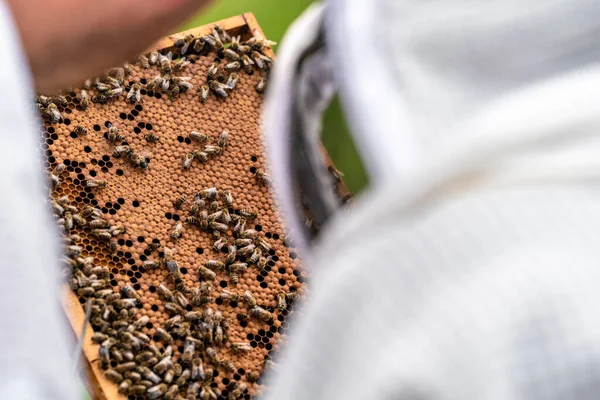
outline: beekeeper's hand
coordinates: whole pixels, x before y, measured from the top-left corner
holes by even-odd
[[[155,40],[168,33],[196,11],[211,1],[209,0],[115,0],[91,1],[63,0],[8,0],[26,52],[37,90],[50,91],[77,84],[90,76],[101,73],[105,69],[124,62],[142,51]]]

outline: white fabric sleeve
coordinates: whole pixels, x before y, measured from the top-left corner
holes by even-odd
[[[59,289],[57,232],[52,223],[49,209],[44,202],[47,196],[44,186],[40,157],[39,133],[34,110],[32,81],[25,56],[21,48],[19,35],[7,5],[0,0],[0,53],[3,57],[0,72],[0,296],[0,399],[47,400],[51,399],[70,400],[78,397],[73,377],[70,372],[67,332],[59,301]]]
[[[316,252],[310,293],[301,318],[291,322],[290,336],[276,360],[275,374],[267,384],[266,400],[353,399],[399,399],[420,400],[509,399],[522,400],[597,399],[600,392],[600,293],[598,289],[600,252],[600,187],[597,183],[488,189],[452,197],[427,206],[423,205],[406,214],[396,206],[395,189],[371,194],[342,219],[336,220],[321,248]]]

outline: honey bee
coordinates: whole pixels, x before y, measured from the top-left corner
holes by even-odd
[[[177,97],[178,99],[181,90],[179,86],[173,86],[171,90],[168,92],[170,101],[174,101]]]
[[[228,224],[232,222],[232,218],[227,208],[224,208],[220,217],[220,221],[224,223]]]
[[[218,61],[214,61],[209,67],[207,71],[207,76],[210,78],[214,78],[218,73],[219,65],[220,65]]]
[[[188,386],[186,393],[186,398],[189,399],[197,399],[201,389],[204,390],[204,388],[199,381],[195,381]]]
[[[256,245],[263,250],[263,251],[268,252],[271,250],[271,246],[265,239],[261,237],[257,237],[255,240]]]
[[[140,300],[141,299],[134,288],[128,284],[125,284],[121,289],[121,291],[126,298],[132,298]]]
[[[206,210],[202,210],[199,215],[200,215],[200,228],[205,230],[208,229],[208,214]]]
[[[253,240],[248,238],[241,238],[235,240],[235,245],[239,247],[244,247],[249,245],[252,244]]]
[[[228,97],[228,94],[226,90],[227,86],[215,80],[211,80],[209,84],[209,88],[214,92],[216,96],[223,99]]]
[[[167,331],[160,327],[157,327],[155,331],[155,335],[158,336],[159,340],[160,340],[166,343],[171,343],[173,340],[173,338]]]
[[[172,71],[172,60],[169,56],[170,52],[167,56],[161,55],[159,52],[159,62],[161,70],[164,74],[170,74]]]
[[[140,329],[146,325],[150,320],[148,316],[142,316],[136,320],[133,324],[134,328],[139,330]]]
[[[185,222],[191,224],[198,226],[200,225],[200,221],[197,217],[193,216],[187,216]]]
[[[57,177],[58,177],[65,171],[67,167],[64,163],[60,163],[53,169],[52,174],[53,175]],[[55,204],[58,206],[58,204],[54,203]],[[59,213],[62,214],[62,213],[63,212]]]
[[[203,133],[195,132],[197,131],[193,131],[188,134],[190,139],[198,142],[203,143],[208,141],[208,135]]]
[[[116,225],[110,227],[110,231],[112,235],[113,236],[117,236],[126,233],[126,227],[123,225]]]
[[[246,302],[250,308],[258,306],[257,305],[257,303],[254,297],[250,292],[246,290],[243,294],[243,297]]]
[[[183,166],[184,170],[188,170],[190,168],[193,161],[195,157],[195,154],[193,153],[188,153],[184,156],[183,161]]]
[[[118,97],[122,94],[123,90],[123,88],[118,87],[120,88],[116,88],[108,90],[105,94],[108,99],[114,99]]]
[[[50,103],[46,109],[45,109],[43,114],[44,118],[45,118],[49,120],[53,123],[57,123],[62,120],[62,116],[58,108],[54,103]]]
[[[210,89],[208,85],[202,85],[200,89],[200,101],[203,105],[205,103],[208,98],[210,91]]]
[[[131,152],[128,156],[128,158],[131,164],[134,168],[139,167],[143,170],[147,170],[148,168],[148,162],[144,156],[140,154],[135,152]]]
[[[220,223],[215,221],[209,223],[210,228],[217,231],[222,232],[226,232],[229,228],[227,224]]]
[[[175,294],[174,296],[176,301],[182,308],[186,308],[189,304],[188,300],[187,299],[183,293],[179,292],[175,292]]]
[[[119,130],[116,126],[112,126],[108,128],[107,135],[107,139],[112,143],[121,142],[125,140],[125,137],[120,134],[119,135]]]
[[[240,41],[241,37],[240,35],[236,36],[231,37],[231,44],[230,48],[235,51],[238,51],[240,45]]]
[[[56,104],[60,106],[65,108],[68,106],[68,102],[65,96],[59,94],[57,95],[52,96],[51,101]]]
[[[246,53],[242,57],[242,63],[244,71],[249,75],[253,75],[254,71],[253,67],[255,63],[254,62]]]
[[[223,212],[221,211],[216,211],[208,216],[208,221],[209,223],[217,220],[221,217]],[[213,209],[212,203],[214,203],[215,202],[211,202],[211,207],[210,205],[211,211],[218,208],[218,201],[217,203],[217,207],[214,207]]]
[[[179,391],[180,389],[178,385],[174,384],[168,388],[168,389],[164,395],[164,399],[167,400],[175,400],[177,396],[178,398]],[[166,377],[167,375],[165,373],[165,378],[163,378],[163,381],[168,384],[171,380],[172,382],[172,376],[169,382],[166,382]]]
[[[332,165],[331,165],[329,166],[328,167],[328,171],[336,183],[340,183],[344,174]]]
[[[232,61],[237,61],[240,59],[240,55],[237,52],[230,48],[226,49],[225,49],[223,53],[225,57]]]
[[[96,78],[94,82],[94,85],[99,92],[105,92],[111,89],[112,86],[106,83],[102,82],[101,82],[99,78]]]
[[[118,145],[120,146],[116,146],[113,152],[113,156],[116,158],[120,158],[122,156],[127,156],[132,153],[132,150],[130,146],[126,145]],[[109,141],[110,139],[110,131],[109,133]]]
[[[91,232],[92,236],[93,236],[99,239],[109,241],[112,237],[111,233],[107,230],[105,229],[93,229]]]
[[[138,83],[134,83],[131,87],[127,95],[127,101],[131,103],[135,103],[140,101],[141,99],[141,85]]]
[[[138,59],[140,65],[143,69],[147,69],[150,67],[150,63],[149,58],[144,55],[140,55]]]
[[[196,380],[204,380],[205,376],[202,359],[198,357],[192,360],[191,377],[191,379]]]
[[[211,281],[215,279],[216,278],[216,274],[214,272],[207,268],[203,266],[199,266],[198,269],[198,275],[203,278]]]
[[[174,200],[173,203],[173,205],[175,209],[179,210],[185,201],[187,196],[183,195]]]
[[[172,368],[173,364],[170,354],[160,360],[153,368],[154,372],[155,372],[160,375],[164,374],[168,369]]]
[[[192,361],[193,356],[195,352],[197,340],[189,337],[187,337],[184,344],[182,358],[182,364],[185,365],[190,365]]]
[[[103,189],[104,188],[107,186],[107,182],[103,180],[99,180],[88,178],[86,181],[86,187],[91,188]]]
[[[228,272],[233,273],[242,273],[246,271],[248,266],[248,264],[246,263],[239,262],[237,263],[233,263],[228,266]]]
[[[299,298],[299,296],[297,292],[290,292],[285,295],[286,297],[287,302],[293,302],[298,300]]]
[[[241,382],[237,382],[234,388],[231,392],[230,397],[234,398],[235,399],[241,399],[244,395],[244,394],[247,390],[247,386],[245,383]]]
[[[180,315],[176,315],[166,321],[164,325],[166,329],[170,331],[177,326],[181,324],[182,318]]]
[[[239,76],[236,72],[232,72],[229,76],[225,84],[226,88],[231,90],[235,88],[239,80]]]
[[[263,75],[258,83],[256,84],[255,89],[258,93],[263,93],[266,88],[268,79],[266,75]]]
[[[161,383],[147,389],[147,395],[149,399],[157,399],[161,397],[166,393],[168,388],[166,384],[162,383]]]
[[[84,111],[89,107],[90,98],[86,90],[84,88],[80,93],[80,102],[79,104]]]
[[[258,375],[255,373],[251,371],[250,371],[246,373],[246,380],[251,383],[253,383],[257,381],[258,379]]]
[[[190,65],[190,61],[187,61],[185,57],[183,57],[177,61],[173,66],[173,72],[178,73],[185,71],[186,68]]]
[[[252,58],[258,68],[261,69],[265,70],[269,69],[273,62],[273,60],[269,57],[256,51],[252,51]]]
[[[246,209],[240,209],[239,213],[242,217],[250,219],[254,219],[257,217],[257,213],[254,211]]]
[[[147,142],[152,143],[158,142],[160,139],[161,138],[157,135],[153,133],[148,133],[144,135],[144,138]]]
[[[160,246],[160,242],[159,241],[155,239],[149,244],[148,244],[147,248],[151,251],[157,250]]]
[[[245,229],[239,236],[239,237],[244,238],[249,238],[254,239],[258,234],[258,232],[256,230],[252,229]]]
[[[220,154],[222,150],[222,148],[218,146],[212,145],[205,145],[204,149],[203,150],[207,155],[211,155]]]
[[[174,43],[174,47],[180,48],[180,51],[181,55],[185,55],[188,51],[189,47],[194,40],[195,39],[194,35],[190,34],[188,34],[181,38],[177,39]]]
[[[216,198],[218,195],[218,190],[215,186],[210,188],[204,189],[197,193],[197,196],[203,199],[211,200]]]
[[[226,147],[228,142],[228,138],[229,134],[227,130],[226,129],[222,131],[217,141],[218,146],[222,148]]]
[[[114,368],[117,372],[124,373],[124,372],[133,370],[137,367],[135,362],[127,362],[118,365]],[[123,360],[122,356],[122,352],[121,355],[121,361]],[[111,350],[115,350],[114,346]]]
[[[158,61],[159,57],[159,53],[156,51],[152,51],[154,52],[151,52],[148,58],[149,64],[152,65],[156,65]]]
[[[138,299],[133,298],[130,298],[126,299],[119,299],[114,301],[113,304],[116,309],[129,309],[134,307],[139,303]]]
[[[218,25],[214,25],[216,26],[213,29],[213,35],[218,35],[223,43],[227,43],[231,42],[232,39],[230,35],[222,28]]]
[[[224,66],[224,68],[225,70],[230,72],[239,70],[241,67],[241,65],[239,61],[232,61]]]
[[[117,241],[113,239],[112,238],[109,242],[109,249],[111,253],[111,254],[115,254],[117,251]]]
[[[146,270],[150,270],[154,269],[159,268],[161,263],[157,260],[147,260],[145,261],[144,261],[143,265]]]
[[[204,263],[205,268],[206,267],[212,269],[210,270],[215,270],[220,271],[218,270],[223,270],[225,266],[223,262],[216,260],[210,260]]]
[[[208,159],[208,154],[203,151],[194,151],[193,153],[196,159],[201,163],[203,163],[207,161]]]
[[[248,260],[248,262],[252,264],[256,264],[260,259],[262,256],[262,251],[260,248],[256,248]]]
[[[261,307],[257,306],[254,306],[254,307],[250,309],[249,314],[254,317],[261,320],[266,322],[272,319],[272,314],[266,310]]]
[[[231,373],[235,372],[236,371],[234,363],[230,360],[224,360],[226,361],[222,361],[220,364],[225,370]]]
[[[152,91],[153,91],[161,87],[163,82],[163,77],[160,75],[156,75],[146,86],[147,90]]]
[[[85,287],[77,289],[77,295],[80,296],[90,296],[94,294],[95,293],[95,289],[91,287]]]
[[[120,383],[124,378],[123,375],[112,369],[109,369],[104,373],[107,379],[111,381],[116,383]]]
[[[132,381],[129,379],[124,379],[120,384],[118,388],[118,392],[121,394],[125,395],[128,394],[132,385]]]
[[[108,100],[108,97],[104,94],[96,94],[91,97],[91,101],[94,103],[101,104],[106,104]]]
[[[238,255],[246,257],[250,256],[255,250],[256,248],[257,247],[253,244],[251,244],[244,247],[238,249]]]
[[[228,240],[227,237],[222,237],[213,243],[213,249],[216,251],[221,251],[225,245],[226,245]]]
[[[78,135],[86,135],[88,132],[86,128],[82,126],[76,126],[73,132]]]
[[[269,175],[265,173],[262,169],[258,169],[254,174],[258,181],[263,185],[268,187],[272,186],[272,181]]]
[[[286,296],[284,293],[280,292],[277,295],[276,300],[277,298],[277,307],[279,311],[282,311],[287,307]]]

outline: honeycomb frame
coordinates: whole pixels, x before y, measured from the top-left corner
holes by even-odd
[[[83,338],[79,337],[86,318],[82,303],[76,293],[66,286],[64,290],[62,305],[76,340],[81,339],[83,344],[82,349],[82,363],[87,371],[86,384],[90,396],[94,399],[104,399],[108,400],[127,399],[128,397],[119,393],[117,385],[110,381],[105,377],[104,370],[99,366],[98,357],[99,345],[92,342],[92,338],[93,330],[89,326]],[[245,14],[229,18],[172,35],[166,37],[158,41],[145,52],[147,53],[154,50],[166,52],[173,47],[174,42],[190,33],[197,36],[210,33],[215,25],[222,27],[229,35],[241,35],[244,40],[253,37],[264,40],[265,36],[252,13],[245,13]],[[264,275],[265,279],[278,280],[276,279],[280,274],[279,283],[285,280],[287,286],[294,284],[295,289],[302,295],[306,292],[307,288],[305,280],[306,272],[302,268],[300,261],[295,256],[293,250],[286,245],[286,254],[280,258],[277,267],[273,266],[274,271],[270,270]],[[258,125],[260,108],[262,101],[260,95],[251,108],[253,114],[244,116],[254,128],[250,134],[254,136],[249,143],[250,146],[254,146],[255,150],[252,156],[252,162],[261,167],[265,165],[264,149],[260,141],[260,135]],[[265,203],[259,204],[255,201],[247,201],[248,206],[256,208],[267,208],[271,210],[268,215],[269,219],[265,226],[269,226],[270,239],[276,235],[282,239],[285,235],[279,215],[275,209],[268,189],[258,189],[262,195],[261,200]],[[262,336],[255,335],[260,346],[260,354],[264,357],[277,349],[279,345],[285,338],[285,327],[282,332],[282,326],[288,323],[283,319],[276,321],[267,332],[263,332]],[[134,222],[144,222],[142,221],[135,221],[135,217],[132,225],[128,223],[128,233],[124,235],[122,240],[127,243],[127,247],[132,248],[131,252],[136,256],[140,253],[141,246],[145,244],[138,240],[142,237],[136,235],[136,230],[141,228]],[[164,230],[164,236],[160,237],[162,245],[172,245],[169,241],[168,234],[172,226],[172,221],[166,223],[163,216],[156,219],[156,223]],[[120,170],[123,175],[123,170],[127,171],[126,167],[108,168],[98,165],[99,160],[96,159],[96,164],[93,168],[98,170],[103,169],[101,175],[108,177]],[[127,269],[128,266],[118,262],[110,265],[113,271],[117,270],[120,275],[122,271],[126,271],[119,279],[119,284],[122,279],[126,279],[131,269]],[[175,191],[161,199],[156,199],[153,201],[158,201],[163,209],[171,207],[170,203],[173,197],[183,192],[181,191]],[[203,255],[200,253],[189,257],[185,260],[185,264],[200,265],[200,261],[206,261],[207,257],[198,257]],[[258,298],[260,304],[269,304],[272,308],[276,305],[273,302],[273,290],[269,289],[269,294]],[[341,198],[350,194],[349,190],[341,180],[336,185],[336,189]],[[93,131],[92,123],[95,127],[105,121],[92,120],[84,121],[84,117],[80,115],[79,122],[87,122],[90,131],[88,135],[99,133]],[[235,139],[236,129],[231,129],[223,120],[215,119],[211,119],[216,125],[220,125],[220,128],[225,128],[229,129]],[[220,387],[226,386],[225,378],[232,383],[234,379],[228,375],[238,375],[236,374],[228,374],[218,377],[218,383]],[[249,395],[254,395],[259,393],[263,389],[262,385],[256,384],[250,385],[248,392]],[[79,157],[80,161],[91,157],[83,153],[88,151],[79,149],[74,151],[73,160]],[[248,324],[249,330],[260,331],[265,329],[257,329],[266,324],[255,323],[252,319]],[[229,171],[225,172],[213,169],[209,171],[223,179],[227,179],[227,173],[234,173]],[[129,213],[135,214],[136,210],[129,204],[123,204],[119,201],[114,204],[119,204],[123,209],[127,209]],[[251,278],[247,276],[252,273],[247,273],[240,280],[242,287],[248,287],[248,283]],[[254,185],[253,178],[247,171],[243,171],[249,174],[242,180],[246,185]],[[244,328],[235,331],[237,338],[244,341],[248,338],[239,336],[240,332],[245,332]],[[240,199],[244,200],[252,196],[245,189]],[[323,150],[326,165],[333,166],[324,149]],[[211,186],[210,184],[199,184],[193,189],[200,189]],[[142,292],[146,292],[151,285],[144,281]],[[166,110],[167,113],[176,114],[172,106]],[[273,52],[267,48],[266,54],[274,58]],[[69,171],[71,176],[82,175],[73,171]],[[192,100],[189,98],[177,101],[198,101],[196,98]],[[248,101],[243,98],[237,98],[238,103]],[[211,251],[209,246],[203,246],[208,254]],[[140,275],[139,270],[132,272],[136,277]],[[293,307],[290,307],[290,311],[286,310],[286,315],[293,312]],[[190,143],[184,143],[180,140],[178,135],[178,141],[184,146]],[[203,111],[202,106],[198,106],[198,113]],[[229,314],[225,316],[231,320],[230,323],[234,321]],[[70,129],[63,127],[63,134]],[[102,198],[102,192],[99,192],[97,198]],[[235,173],[243,173],[238,168]],[[59,132],[53,132],[53,136],[59,134]],[[162,119],[165,123],[173,122]],[[269,349],[265,348],[267,344],[271,347]],[[130,255],[128,261],[134,258]],[[258,373],[263,373],[258,367]],[[148,305],[153,308],[156,304]],[[118,160],[113,160],[116,165]],[[245,142],[249,138],[243,138]],[[163,188],[167,194],[167,188]],[[214,137],[215,131],[211,132]],[[183,132],[179,135],[185,136]],[[105,126],[101,126],[102,131]],[[82,138],[76,139],[74,140],[82,140]],[[139,263],[136,258],[135,263]],[[275,331],[271,328],[275,326]],[[124,119],[123,123],[128,122]],[[119,120],[114,122],[123,122]],[[55,140],[56,143],[61,140]],[[63,150],[68,153],[69,150]],[[111,161],[102,161],[106,163]],[[134,176],[137,172],[132,173]],[[282,249],[284,246],[279,245]],[[245,160],[247,164],[249,160]],[[260,218],[264,218],[263,214]],[[244,369],[240,367],[238,370]],[[244,363],[243,366],[248,365]],[[172,182],[173,185],[177,184]]]

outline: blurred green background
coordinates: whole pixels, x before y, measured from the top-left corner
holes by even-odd
[[[309,6],[312,1],[304,0],[283,1],[279,0],[217,0],[178,30],[182,30],[209,23],[246,12],[253,12],[257,19],[267,38],[279,42],[290,24]],[[339,103],[336,99],[324,117],[323,136],[323,142],[337,168],[345,174],[344,180],[352,192],[357,193],[367,185],[367,177],[347,129]]]

